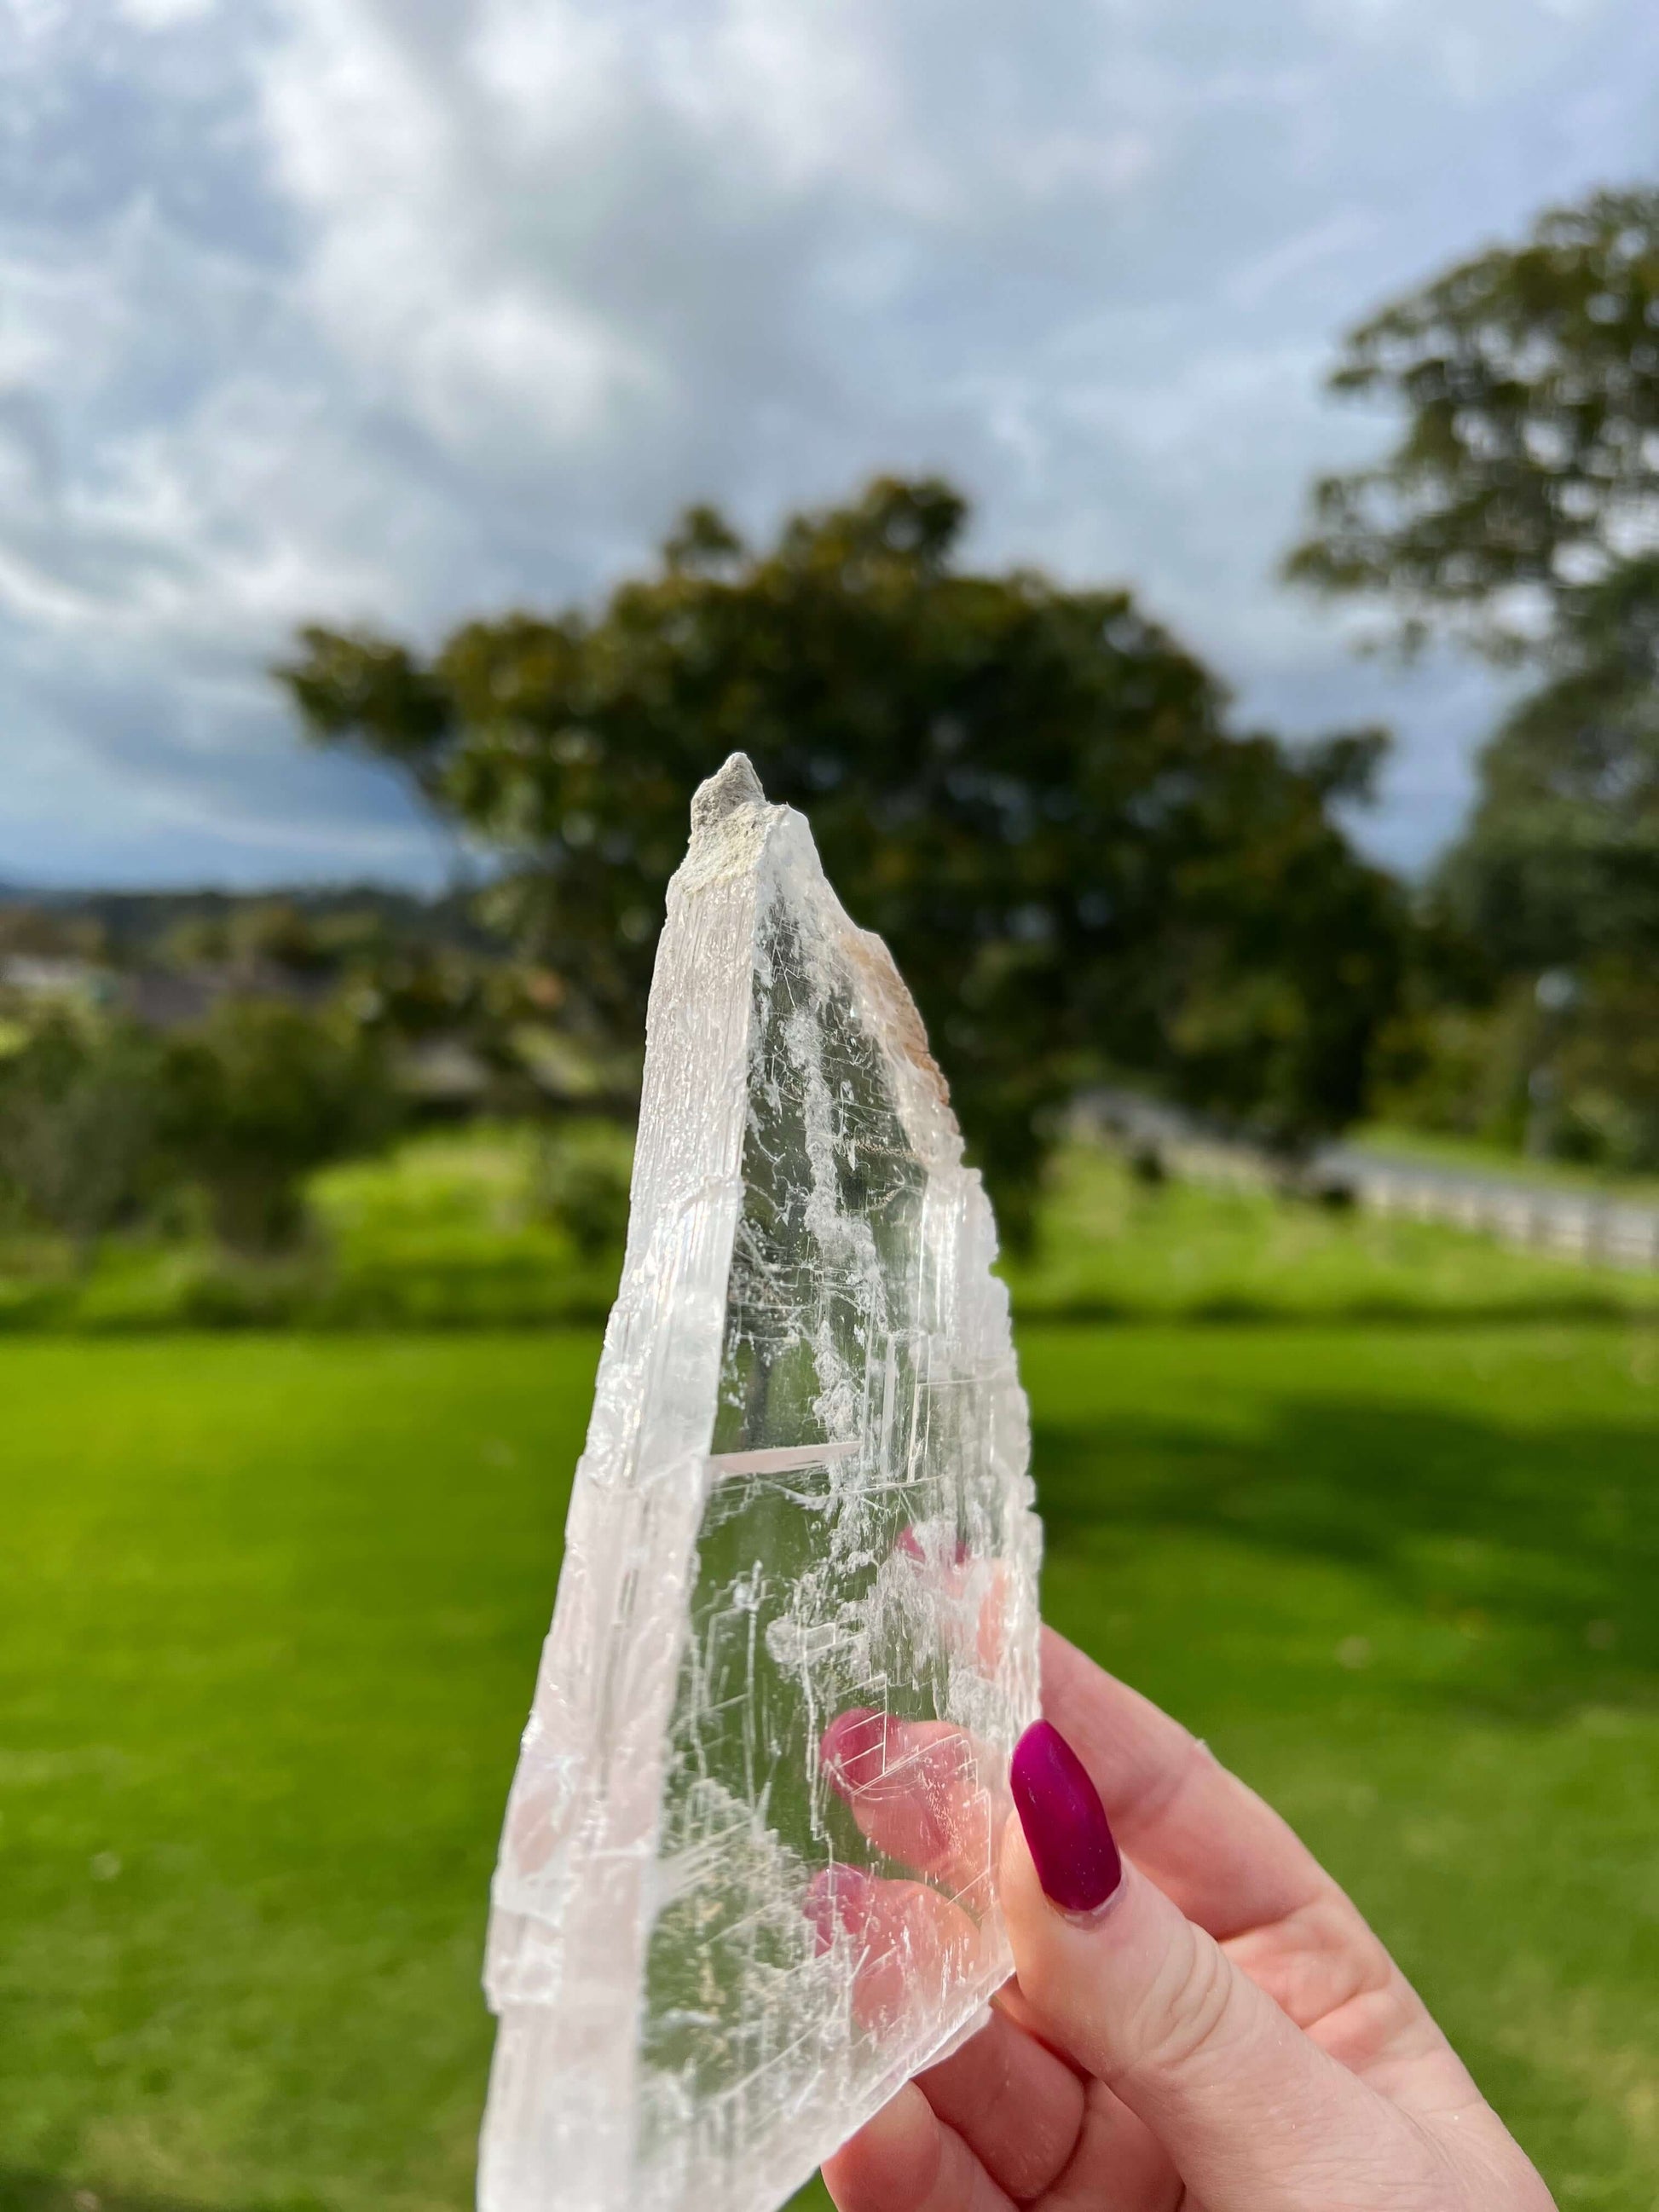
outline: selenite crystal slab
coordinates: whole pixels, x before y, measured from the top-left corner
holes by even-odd
[[[480,2160],[483,2212],[771,2212],[915,2070],[969,2033],[1009,1968],[990,1875],[1011,1745],[1037,1711],[1037,1529],[1027,1473],[1028,1431],[990,1213],[909,998],[882,942],[852,926],[825,879],[805,818],[767,801],[740,754],[699,790],[655,967],[627,1253],[570,1508],[564,1564],[494,1880],[485,1986],[500,2021]]]

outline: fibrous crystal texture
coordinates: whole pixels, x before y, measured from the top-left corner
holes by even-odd
[[[991,1883],[1010,1747],[1036,1712],[1038,1535],[1027,1473],[1028,1433],[989,1211],[909,998],[883,944],[851,925],[825,878],[804,817],[766,801],[747,760],[737,755],[698,793],[655,966],[627,1255],[570,1509],[565,1559],[495,1875],[486,1984],[500,2021],[480,2165],[484,2212],[771,2212],[913,2072],[968,2033],[1009,1967]]]

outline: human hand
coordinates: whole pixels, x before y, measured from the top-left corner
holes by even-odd
[[[1051,1632],[1044,1632],[1044,1717],[1017,1747],[1012,1779],[1021,1820],[1006,1824],[998,1881],[1017,1971],[979,2035],[905,2088],[823,2167],[839,2212],[1553,2212],[1550,2194],[1358,1910],[1277,1815],[1182,1729]],[[855,1758],[837,1781],[864,1826],[893,1847],[919,1824],[891,1773],[860,1775]],[[942,1850],[937,1788],[920,1827]],[[879,1885],[902,1916],[909,1884]]]

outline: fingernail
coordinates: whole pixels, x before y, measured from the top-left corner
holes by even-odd
[[[834,1786],[843,1797],[868,1788],[885,1771],[887,1715],[876,1709],[854,1707],[838,1715],[824,1731],[820,1742],[820,1760]]]
[[[862,1934],[872,1905],[874,1885],[872,1877],[861,1869],[845,1864],[836,1864],[816,1873],[809,1887],[803,1911],[814,1929],[816,1952],[821,1956],[831,1948],[839,1929],[855,1939]]]
[[[896,1540],[895,1549],[918,1564],[926,1564],[928,1553],[913,1526],[907,1525]],[[958,1567],[966,1566],[971,1560],[972,1553],[965,1538],[957,1536],[951,1547],[951,1563]]]
[[[1031,1856],[1046,1896],[1065,1911],[1086,1913],[1099,1910],[1116,1891],[1121,1881],[1121,1861],[1101,1800],[1080,1760],[1057,1729],[1041,1720],[1025,1730],[1014,1748],[1010,1770],[1011,1790]]]

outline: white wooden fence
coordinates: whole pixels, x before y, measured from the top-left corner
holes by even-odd
[[[1659,1206],[1638,1205],[1565,1188],[1423,1165],[1345,1143],[1319,1151],[1297,1176],[1304,1189],[1346,1192],[1360,1208],[1376,1214],[1443,1223],[1585,1262],[1636,1270],[1659,1269]],[[1109,1129],[1120,1140],[1156,1154],[1175,1175],[1231,1188],[1265,1188],[1282,1180],[1283,1171],[1264,1152],[1214,1133],[1174,1109],[1121,1093],[1102,1093],[1080,1103],[1079,1115],[1085,1126]]]
[[[1430,1170],[1344,1146],[1321,1154],[1315,1172],[1346,1185],[1365,1211],[1443,1222],[1519,1245],[1555,1252],[1579,1261],[1638,1270],[1659,1268],[1659,1208],[1628,1204],[1547,1186]]]

